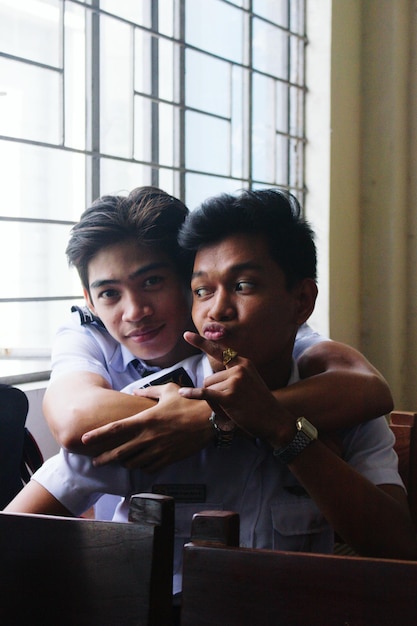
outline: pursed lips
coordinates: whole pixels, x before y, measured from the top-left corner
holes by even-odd
[[[225,326],[217,323],[206,324],[203,328],[203,334],[206,339],[213,341],[218,341],[222,340],[226,338],[228,334],[228,332]]]

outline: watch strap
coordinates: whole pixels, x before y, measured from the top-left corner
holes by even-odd
[[[235,435],[237,428],[231,421],[232,426],[227,429],[222,429],[217,421],[217,415],[213,411],[209,418],[209,420],[213,427],[215,433],[216,441],[216,448],[229,448],[231,445]]]
[[[299,418],[296,423],[297,429],[297,433],[291,442],[286,446],[274,450],[273,453],[275,457],[279,459],[282,463],[287,464],[291,463],[307,446],[317,439],[317,431],[313,425],[308,422],[305,418]]]

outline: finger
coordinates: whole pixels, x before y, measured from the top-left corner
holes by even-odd
[[[181,387],[183,388],[179,388],[178,393],[183,397],[189,399],[201,400],[205,400],[206,398],[206,394],[207,390],[202,388]]]
[[[120,436],[129,425],[129,418],[125,418],[125,419],[110,423],[97,428],[87,432],[81,438],[83,443],[88,443],[100,441],[104,441],[109,438]]]
[[[237,352],[231,348],[223,346],[216,342],[206,339],[198,334],[188,331],[183,334],[186,341],[195,347],[205,352],[206,354],[220,363],[225,367],[235,365],[238,358]]]
[[[155,386],[150,386],[143,388],[138,388],[133,390],[133,395],[144,397],[151,399],[156,400],[160,398],[163,390],[160,388],[163,386],[153,385]]]

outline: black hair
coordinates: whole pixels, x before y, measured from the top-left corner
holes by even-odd
[[[91,206],[84,211],[79,221],[72,229],[66,252],[69,263],[77,269],[84,287],[88,290],[88,265],[97,253],[107,246],[124,241],[133,240],[140,246],[159,248],[163,252],[169,256],[179,274],[185,281],[189,280],[192,264],[192,256],[179,246],[177,238],[180,229],[189,212],[187,208],[182,202],[156,187],[137,187],[126,196],[106,195],[93,202]]]
[[[221,194],[208,199],[198,208],[190,213],[179,232],[179,243],[186,250],[195,253],[202,247],[221,241],[230,236],[240,233],[263,236],[267,243],[272,257],[284,272],[288,290],[303,279],[308,278],[317,279],[317,257],[313,231],[303,216],[299,202],[291,193],[277,189],[267,189],[265,190],[244,190],[239,195]]]

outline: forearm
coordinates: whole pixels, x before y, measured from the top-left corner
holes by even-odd
[[[273,392],[276,399],[292,413],[296,416],[305,416],[323,432],[329,430],[354,426],[362,422],[384,415],[391,411],[393,406],[390,391],[377,376],[371,376],[359,375],[355,372],[333,370],[307,378],[289,386]]]
[[[321,432],[355,425],[367,420],[389,413],[393,407],[393,400],[388,384],[379,371],[375,369],[363,355],[356,350],[344,344],[327,341],[318,344],[305,351],[298,360],[298,364],[301,380],[294,384],[274,392],[275,397],[290,411],[297,416],[305,416],[317,426]]]
[[[132,395],[125,394],[104,386],[103,379],[88,373],[81,373],[68,379],[64,377],[52,383],[45,393],[43,407],[44,415],[55,438],[63,447],[73,452],[85,454],[96,454],[98,449],[90,450],[81,442],[81,438],[84,433],[92,429],[138,413],[143,410],[155,405],[155,401],[148,398],[143,398]]]
[[[413,559],[417,558],[417,539],[406,504],[405,494],[400,487],[387,486],[400,497],[396,498],[384,491],[384,487],[377,487],[352,468],[318,440],[309,445],[302,453],[298,455],[290,466],[292,472],[309,494],[337,533],[359,554],[377,557]]]

